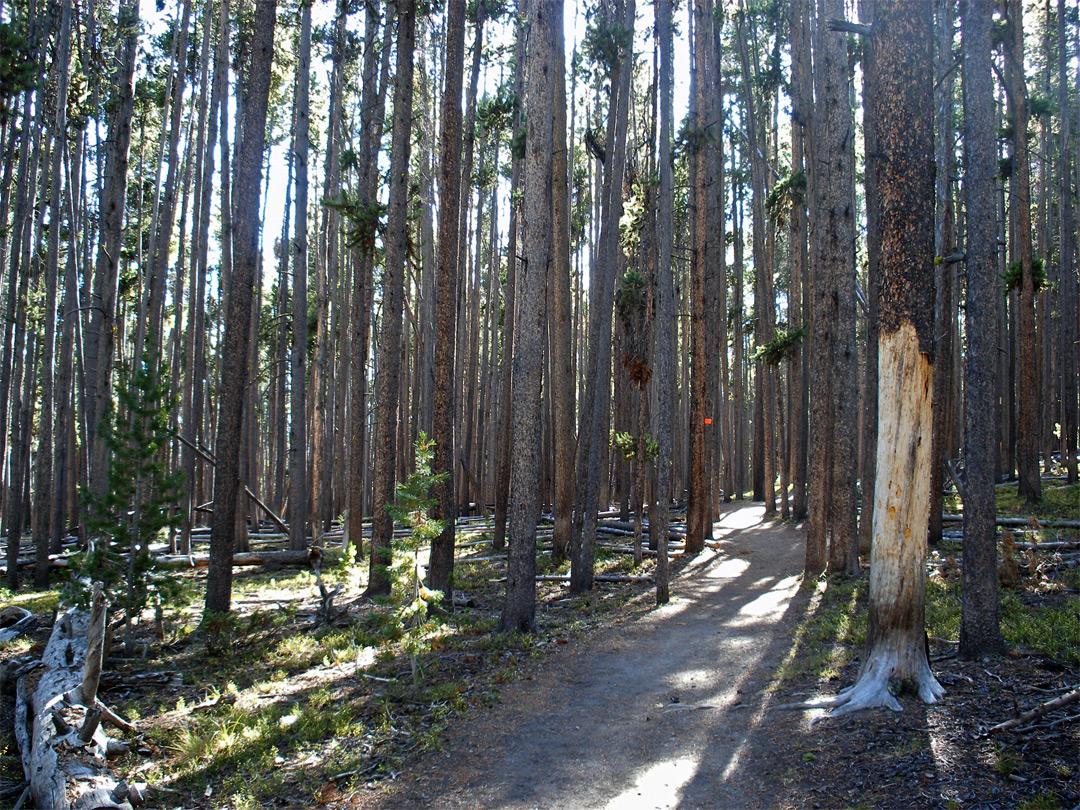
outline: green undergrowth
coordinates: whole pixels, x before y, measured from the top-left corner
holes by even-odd
[[[1025,499],[1019,497],[1017,483],[1012,483],[995,487],[996,513],[999,517],[1010,517],[1035,518],[1048,521],[1080,519],[1080,484],[1066,484],[1059,480],[1043,480],[1042,485],[1042,497],[1039,503],[1033,506],[1026,503]],[[962,511],[962,503],[955,492],[948,492],[944,497],[943,508],[946,513],[957,513]]]
[[[868,578],[833,577],[804,587],[814,587],[803,616],[793,632],[789,653],[775,674],[773,688],[780,688],[783,682],[805,675],[820,682],[838,679],[845,666],[862,653],[866,638]],[[1027,577],[1016,589],[1000,589],[1001,631],[1006,644],[1018,654],[1036,654],[1074,665],[1080,664],[1080,601],[1076,597],[1076,571],[1065,571],[1055,578]],[[961,616],[962,590],[959,582],[935,575],[927,579],[925,623],[927,635],[936,642],[954,643],[958,640]]]
[[[1042,487],[1042,497],[1039,503],[1033,507],[1027,505],[1024,499],[1018,496],[1017,486],[1013,484],[996,488],[997,515],[1002,516],[1025,517],[1035,517],[1042,520],[1080,520],[1080,484],[1067,485],[1059,481],[1044,481]]]
[[[346,793],[394,775],[408,756],[438,749],[447,722],[471,706],[493,705],[503,684],[522,677],[527,664],[593,627],[652,607],[651,584],[600,584],[591,593],[571,597],[565,582],[538,582],[536,633],[496,633],[505,587],[505,559],[467,560],[500,556],[487,542],[461,549],[453,578],[457,601],[452,611],[436,615],[418,644],[418,678],[414,678],[409,652],[393,607],[366,599],[367,559],[354,561],[329,551],[323,560],[323,583],[327,590],[342,586],[334,604],[340,613],[332,624],[319,623],[319,582],[310,571],[239,570],[234,580],[233,612],[203,617],[201,599],[194,597],[168,619],[164,641],[147,643],[145,656],[106,661],[106,667],[122,679],[143,672],[182,673],[182,684],[132,690],[120,699],[103,696],[139,726],[144,750],[116,762],[115,772],[175,790],[218,807],[253,808],[270,807],[275,796],[289,795],[312,806],[339,792]],[[597,549],[597,574],[650,573],[651,560],[635,569],[630,555]],[[538,574],[568,574],[569,562],[553,560],[546,548],[537,558]],[[192,595],[201,594],[201,575],[184,574],[193,580]],[[461,542],[491,539],[473,532]]]

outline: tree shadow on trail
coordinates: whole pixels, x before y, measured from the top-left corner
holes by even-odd
[[[772,698],[769,687],[793,645],[792,632],[811,608],[811,592],[799,588],[804,535],[789,525],[763,522],[761,506],[740,506],[722,514],[717,528],[720,550],[699,555],[674,584],[675,601],[635,622],[607,629],[549,662],[534,679],[505,688],[503,704],[451,736],[446,752],[426,760],[425,775],[414,784],[401,786],[378,807],[562,808],[737,808],[774,805],[782,786],[779,776],[761,772],[754,761],[760,751],[782,745],[793,720],[764,714]]]

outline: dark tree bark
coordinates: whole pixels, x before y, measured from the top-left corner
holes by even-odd
[[[611,387],[612,317],[615,282],[621,254],[618,241],[618,227],[623,211],[622,185],[626,154],[626,136],[632,68],[627,54],[620,54],[612,71],[603,191],[603,219],[600,232],[596,288],[590,287],[589,351],[586,385],[579,420],[577,497],[571,573],[571,591],[577,593],[592,588],[595,557],[596,527],[602,481],[606,469],[605,458],[609,434]],[[632,27],[635,4],[632,0],[624,4],[618,1],[611,11],[614,19]]]
[[[451,602],[449,591],[454,564],[455,524],[457,513],[455,478],[457,451],[454,430],[457,381],[455,377],[459,267],[459,239],[467,239],[467,232],[459,233],[460,208],[468,205],[469,197],[461,195],[462,119],[461,106],[464,64],[465,0],[447,0],[445,77],[441,110],[441,129],[439,169],[438,258],[435,300],[436,333],[435,338],[433,433],[435,444],[433,473],[445,475],[445,479],[433,486],[433,494],[439,503],[435,512],[437,518],[446,522],[445,528],[431,543],[428,584]]]
[[[294,108],[293,155],[296,194],[295,207],[295,230],[291,248],[293,268],[290,436],[289,517],[290,533],[289,546],[292,551],[306,548],[310,515],[309,502],[307,419],[307,385],[306,366],[308,342],[308,241],[307,237],[309,180],[308,173],[310,116],[309,110],[311,33],[311,4],[305,1],[300,7],[300,32]]]
[[[952,267],[944,258],[952,253],[952,222],[951,187],[954,165],[952,124],[954,84],[952,45],[954,33],[955,6],[952,0],[936,0],[937,29],[935,35],[935,74],[941,77],[935,91],[935,334],[938,340],[936,348],[933,401],[933,423],[930,479],[929,542],[936,543],[942,539],[942,521],[941,517],[948,451],[948,423],[952,406],[951,398],[953,357],[952,328],[954,305],[952,298]]]
[[[401,362],[404,277],[408,237],[408,201],[413,85],[413,55],[415,44],[415,0],[402,0],[397,7],[397,49],[390,175],[390,191],[383,280],[383,299],[378,364],[375,382],[376,392],[373,485],[373,524],[370,563],[369,592],[373,595],[390,593],[390,584],[386,568],[389,564],[393,522],[385,507],[393,502],[397,453],[396,441]]]
[[[539,515],[539,492],[541,410],[540,405],[547,278],[550,272],[553,201],[553,126],[556,72],[554,51],[557,38],[555,32],[563,24],[561,0],[552,3],[530,2],[525,73],[526,132],[524,165],[525,179],[524,215],[525,223],[525,258],[520,279],[520,300],[515,335],[511,404],[514,432],[508,514],[509,532],[506,600],[499,626],[502,631],[531,631],[535,626],[535,565],[537,520]]]
[[[232,558],[240,482],[239,474],[244,391],[249,377],[248,360],[253,290],[259,255],[261,180],[276,14],[276,0],[256,0],[251,60],[245,97],[244,130],[237,161],[235,238],[232,275],[221,355],[221,393],[218,409],[214,495],[215,510],[212,529],[205,609],[209,612],[229,612],[231,600]]]
[[[807,229],[806,146],[810,139],[809,134],[811,111],[813,105],[810,69],[810,50],[808,8],[807,0],[798,0],[792,4],[792,86],[793,102],[792,171],[804,177],[804,191],[793,200],[789,237],[791,253],[792,281],[791,319],[794,323],[796,318],[805,331],[809,331],[808,296],[804,296],[809,270],[807,247]],[[792,517],[798,521],[807,517],[807,453],[808,431],[807,404],[807,343],[806,339],[796,347],[791,366],[792,479]]]
[[[549,321],[551,348],[551,390],[553,413],[554,473],[554,514],[553,553],[557,559],[564,559],[569,555],[572,538],[573,508],[575,481],[574,470],[574,414],[575,404],[572,329],[570,246],[570,211],[567,136],[567,106],[565,80],[565,49],[563,28],[560,24],[555,31],[553,162],[553,223],[551,271],[549,295],[552,305]]]
[[[1021,0],[1006,0],[1006,91],[1012,123],[1013,136],[1010,213],[1014,219],[1012,255],[1021,263],[1021,285],[1016,299],[1019,311],[1019,378],[1015,389],[1018,402],[1016,445],[1016,462],[1018,478],[1018,494],[1031,505],[1041,500],[1041,484],[1038,460],[1038,416],[1036,405],[1039,394],[1036,345],[1035,304],[1036,292],[1034,286],[1031,225],[1030,163],[1028,137],[1029,110],[1024,69],[1023,14]]]
[[[350,417],[349,475],[347,500],[349,540],[362,555],[362,522],[366,502],[367,436],[368,365],[374,259],[374,237],[361,247],[355,272],[351,346],[352,376],[352,399]],[[393,33],[393,9],[389,8],[383,28],[382,48],[376,49],[375,44],[379,29],[379,16],[368,6],[366,42],[363,71],[363,105],[361,109],[360,158],[361,162],[360,177],[357,186],[361,204],[368,208],[376,203],[378,182],[377,164],[384,122],[385,97],[387,88],[391,37]]]
[[[1078,479],[1077,448],[1078,428],[1078,361],[1077,336],[1078,332],[1077,305],[1078,295],[1076,269],[1077,219],[1074,201],[1072,120],[1067,69],[1069,51],[1066,36],[1066,9],[1064,0],[1058,0],[1057,10],[1058,66],[1058,87],[1061,129],[1060,176],[1060,226],[1061,288],[1059,300],[1062,314],[1059,339],[1061,376],[1061,425],[1062,439],[1060,451],[1064,454],[1068,483],[1075,484]]]
[[[852,253],[854,239],[853,192],[853,125],[848,93],[848,60],[845,34],[827,30],[827,20],[843,18],[843,6],[835,0],[824,0],[818,15],[815,45],[815,104],[812,192],[815,205],[811,233],[816,271],[812,286],[813,310],[811,377],[813,381],[811,416],[811,503],[806,565],[807,574],[817,576],[827,562],[830,571],[855,573],[858,564],[856,534],[855,484],[857,456],[856,430],[855,275]]]
[[[89,449],[89,485],[95,495],[102,495],[107,484],[107,446],[97,430],[110,394],[110,381],[114,358],[120,249],[124,218],[134,98],[134,72],[138,38],[139,2],[134,0],[120,8],[118,19],[126,34],[119,47],[113,114],[109,127],[105,165],[105,177],[99,209],[99,241],[94,276],[93,305],[84,349],[86,369],[86,414]]]
[[[970,658],[998,652],[1002,647],[999,625],[995,514],[996,446],[998,434],[997,381],[998,343],[996,333],[997,308],[1001,297],[997,265],[997,216],[995,198],[996,143],[992,65],[992,32],[994,8],[993,0],[962,0],[964,119],[964,186],[966,217],[966,269],[967,279],[966,318],[967,350],[964,399],[965,443],[963,566],[963,598],[960,635],[960,654]]]
[[[659,174],[659,192],[657,228],[658,256],[657,279],[657,305],[655,327],[655,375],[657,402],[655,414],[656,438],[658,447],[655,506],[650,515],[650,532],[657,551],[656,580],[656,598],[659,605],[669,601],[669,567],[667,550],[670,500],[669,494],[672,464],[672,408],[674,388],[673,356],[675,323],[672,254],[674,229],[673,222],[673,171],[671,162],[673,46],[672,41],[672,0],[657,0],[654,7],[656,31],[659,45],[660,63],[658,72],[660,133],[658,166]]]

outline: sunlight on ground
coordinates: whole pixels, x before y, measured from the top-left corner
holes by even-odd
[[[764,505],[759,506],[740,508],[721,515],[719,520],[714,525],[714,536],[716,528],[722,532],[744,530],[761,524],[764,516]]]
[[[724,560],[714,565],[710,566],[707,570],[703,572],[703,576],[709,579],[734,579],[743,574],[750,566],[750,562],[744,558],[740,557],[732,557]]]
[[[694,776],[697,769],[697,758],[682,757],[675,759],[661,761],[640,772],[632,786],[605,804],[604,810],[668,810],[679,806],[683,789]]]
[[[734,618],[726,624],[734,627],[766,621],[779,621],[786,610],[790,601],[798,590],[800,583],[800,576],[793,575],[785,578],[776,583],[773,587],[742,607]]]

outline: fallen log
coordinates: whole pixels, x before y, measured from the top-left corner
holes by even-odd
[[[233,566],[249,566],[272,565],[290,566],[301,565],[313,565],[321,559],[322,553],[318,546],[303,550],[263,551],[234,553],[232,559]],[[186,568],[203,569],[209,567],[209,555],[164,555],[156,559],[157,565],[164,568]]]
[[[0,612],[0,642],[12,640],[35,629],[37,624],[36,620],[30,612],[17,606],[6,606]]]
[[[100,724],[103,717],[116,715],[97,699],[105,628],[105,602],[100,583],[95,583],[90,613],[76,607],[65,611],[57,620],[42,658],[44,671],[30,695],[26,675],[19,679],[17,687],[16,736],[20,743],[33,806],[43,810],[130,810],[127,787],[113,777],[107,766],[107,756],[127,747],[107,738]]]
[[[1077,688],[1055,699],[1042,704],[1037,707],[1014,718],[991,727],[987,732],[1003,731],[1020,726],[1038,718],[1054,710],[1071,704],[1080,701],[1080,688]]]
[[[652,582],[655,578],[650,575],[637,576],[625,575],[595,575],[593,578],[595,582],[616,583],[637,583]],[[569,575],[536,575],[535,580],[539,582],[567,582],[571,579]],[[506,582],[506,577],[489,581],[499,583]]]
[[[1009,517],[997,516],[995,525],[1007,527],[1029,527],[1036,523],[1041,527],[1066,528],[1080,528],[1080,520],[1037,520],[1033,518]],[[942,518],[944,522],[963,522],[963,514],[943,513]]]

